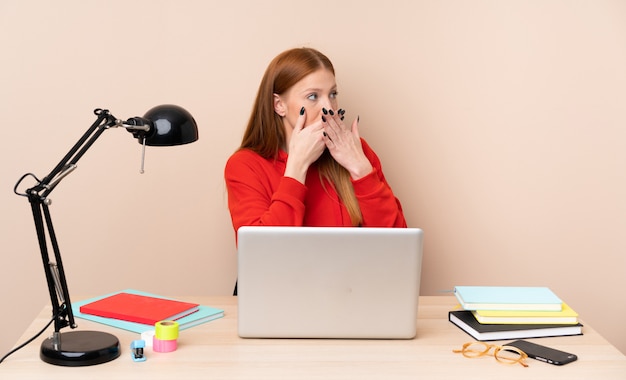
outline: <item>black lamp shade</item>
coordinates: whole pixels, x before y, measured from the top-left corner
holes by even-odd
[[[153,126],[150,131],[146,136],[146,145],[151,146],[169,146],[186,144],[198,140],[198,130],[197,125],[192,115],[183,108],[175,105],[159,105],[147,111],[143,118],[149,120]]]

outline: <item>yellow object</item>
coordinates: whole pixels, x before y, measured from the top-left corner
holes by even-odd
[[[179,333],[179,326],[178,322],[174,321],[160,321],[155,324],[155,337],[160,340],[177,340]]]
[[[564,302],[561,311],[542,311],[510,310],[506,311],[486,310],[477,310],[472,312],[477,321],[482,324],[578,324],[578,314]]]

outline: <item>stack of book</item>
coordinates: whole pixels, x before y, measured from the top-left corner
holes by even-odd
[[[553,336],[582,335],[582,326],[578,320],[578,314],[558,297],[547,287],[504,287],[482,286],[456,286],[454,292],[461,306],[460,310],[450,311],[448,316],[450,321],[477,340],[483,341],[494,340],[535,338]]]
[[[224,310],[208,306],[176,300],[132,289],[127,289],[122,291],[78,302],[72,304],[73,313],[77,317],[105,324],[130,331],[141,333],[147,331],[153,330],[156,322],[164,320],[176,320],[179,324],[179,329],[183,330],[224,316]]]

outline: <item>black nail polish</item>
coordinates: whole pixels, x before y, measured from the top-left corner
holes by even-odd
[[[333,110],[332,109],[328,111],[331,116],[335,115],[334,114]]]
[[[305,111],[305,107],[303,106],[300,111],[300,115],[304,115]]]
[[[327,115],[328,113],[328,111],[324,108],[322,108],[322,111],[324,115]]]
[[[327,136],[326,132],[323,132],[323,136],[326,137],[327,137]]]
[[[323,116],[321,117],[323,122],[326,122],[326,118]]]
[[[345,117],[343,116],[341,116],[340,120],[343,121]]]
[[[344,109],[340,110],[340,113],[342,116],[345,115],[346,110],[342,110]]]

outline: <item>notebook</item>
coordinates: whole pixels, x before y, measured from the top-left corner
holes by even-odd
[[[289,227],[247,226],[238,229],[238,335],[244,338],[315,338],[410,339],[416,337],[416,329],[421,269],[423,231],[416,228]]]

